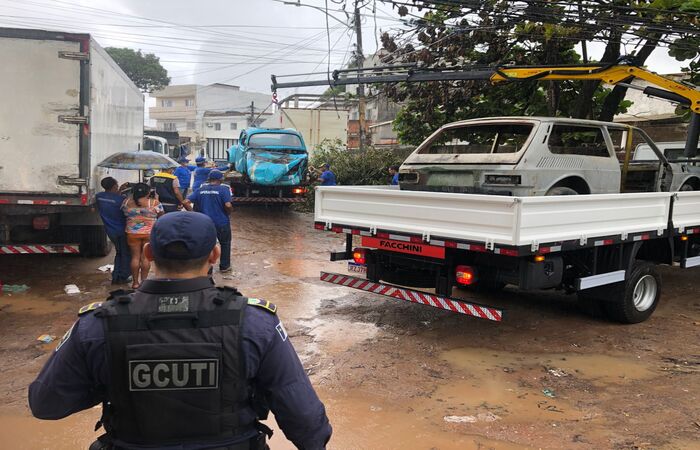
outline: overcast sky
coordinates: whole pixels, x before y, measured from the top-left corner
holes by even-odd
[[[197,83],[206,84],[217,82],[237,85],[246,90],[270,93],[270,75],[325,71],[328,63],[328,46],[325,13],[316,9],[286,5],[273,0],[0,0],[0,22],[2,26],[25,27],[91,33],[102,46],[123,46],[155,53],[169,72],[173,84]],[[330,69],[340,68],[351,59],[355,37],[347,25],[349,18],[333,0],[328,0],[330,13],[340,21],[329,17],[331,55]],[[369,0],[363,16],[363,39],[365,56],[376,51],[377,33],[401,27],[402,22],[391,5],[376,1],[376,20],[372,10],[373,1]],[[650,69],[661,73],[678,72],[681,65],[659,48],[648,61]],[[301,0],[305,4],[325,9],[325,0]],[[600,56],[601,46],[593,44],[589,49],[592,58]],[[300,92],[321,92],[323,88],[303,88]],[[280,99],[294,92],[279,92]]]

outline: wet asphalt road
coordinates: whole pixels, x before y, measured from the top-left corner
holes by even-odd
[[[329,448],[398,449],[641,448],[682,449],[700,447],[700,299],[697,288],[698,270],[664,269],[663,302],[649,322],[625,327],[593,319],[581,314],[569,298],[554,292],[522,293],[510,288],[498,294],[455,293],[476,301],[499,305],[508,311],[504,323],[497,324],[319,282],[319,270],[345,272],[345,264],[328,262],[328,251],[342,249],[342,236],[313,230],[311,215],[260,208],[238,208],[233,217],[233,276],[214,275],[218,283],[236,285],[245,295],[267,299],[279,305],[279,314],[326,407],[335,431]],[[54,346],[35,341],[41,333],[59,337],[69,328],[80,305],[105,298],[110,289],[109,276],[96,270],[111,258],[89,259],[72,256],[26,256],[0,257],[0,280],[8,284],[28,284],[31,289],[24,294],[0,295],[0,361],[0,439],[3,448],[42,449],[84,449],[95,436],[92,430],[100,410],[92,409],[55,423],[32,419],[26,406],[26,389]],[[272,442],[273,449],[293,448],[278,431]],[[68,296],[62,291],[65,284],[78,284],[82,294]]]

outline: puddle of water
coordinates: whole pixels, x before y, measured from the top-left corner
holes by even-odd
[[[624,356],[614,356],[598,354],[578,354],[572,353],[558,354],[513,353],[476,348],[463,348],[444,352],[442,357],[456,367],[473,371],[483,371],[495,368],[497,373],[509,368],[520,368],[529,369],[546,367],[561,369],[571,376],[584,379],[595,384],[608,384],[625,383],[632,380],[640,380],[653,378],[659,375],[652,368],[643,362]]]
[[[286,320],[312,319],[317,316],[317,310],[320,305],[322,300],[328,300],[341,297],[345,294],[341,288],[321,286],[303,282],[282,282],[266,285],[246,288],[241,287],[245,295],[252,297],[256,297],[265,299],[274,303],[278,306],[280,315]]]
[[[18,313],[18,312],[32,314],[52,314],[65,311],[68,306],[67,302],[61,301],[48,300],[44,298],[23,293],[24,294],[13,294],[12,296],[4,295],[0,296],[0,308],[3,312]]]
[[[324,351],[334,354],[345,352],[354,345],[365,340],[370,339],[376,336],[379,330],[374,324],[335,319],[325,319],[315,319],[308,321],[304,321],[303,324],[311,329],[309,334],[313,336],[316,342],[321,345]]]
[[[66,450],[85,449],[102,433],[96,433],[92,431],[96,422],[100,416],[101,408],[94,408],[57,421],[49,421],[39,420],[29,416],[20,416],[0,415],[0,442],[2,442],[2,448],[20,450],[41,450],[45,449],[58,450]]]
[[[347,266],[347,262],[339,262],[321,261],[299,258],[288,258],[286,259],[274,259],[271,264],[271,268],[284,275],[295,278],[305,278],[309,277],[318,278],[321,271],[331,271],[342,272]]]

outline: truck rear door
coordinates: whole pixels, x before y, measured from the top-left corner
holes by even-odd
[[[0,36],[0,61],[5,61],[0,70],[0,86],[3,86],[4,97],[0,109],[0,192],[8,193],[77,194],[79,187],[59,184],[60,176],[76,178],[80,175],[79,167],[80,159],[80,127],[73,123],[64,123],[65,117],[80,116],[80,92],[81,80],[80,61],[59,56],[59,52],[80,52],[80,42]]]

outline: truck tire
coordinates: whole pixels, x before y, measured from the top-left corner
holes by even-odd
[[[104,229],[104,226],[83,226],[81,229],[80,252],[83,256],[92,257],[102,257],[107,255],[111,250],[111,242],[108,238]]]
[[[627,324],[631,324],[643,322],[653,313],[657,306],[661,295],[661,278],[654,263],[639,260],[634,263],[632,270],[622,286],[613,290],[612,296],[604,305],[608,318],[615,321]]]
[[[559,187],[554,187],[549,189],[546,193],[545,195],[548,196],[572,195],[579,195],[579,193],[575,190],[571,188],[563,186],[557,186]]]

